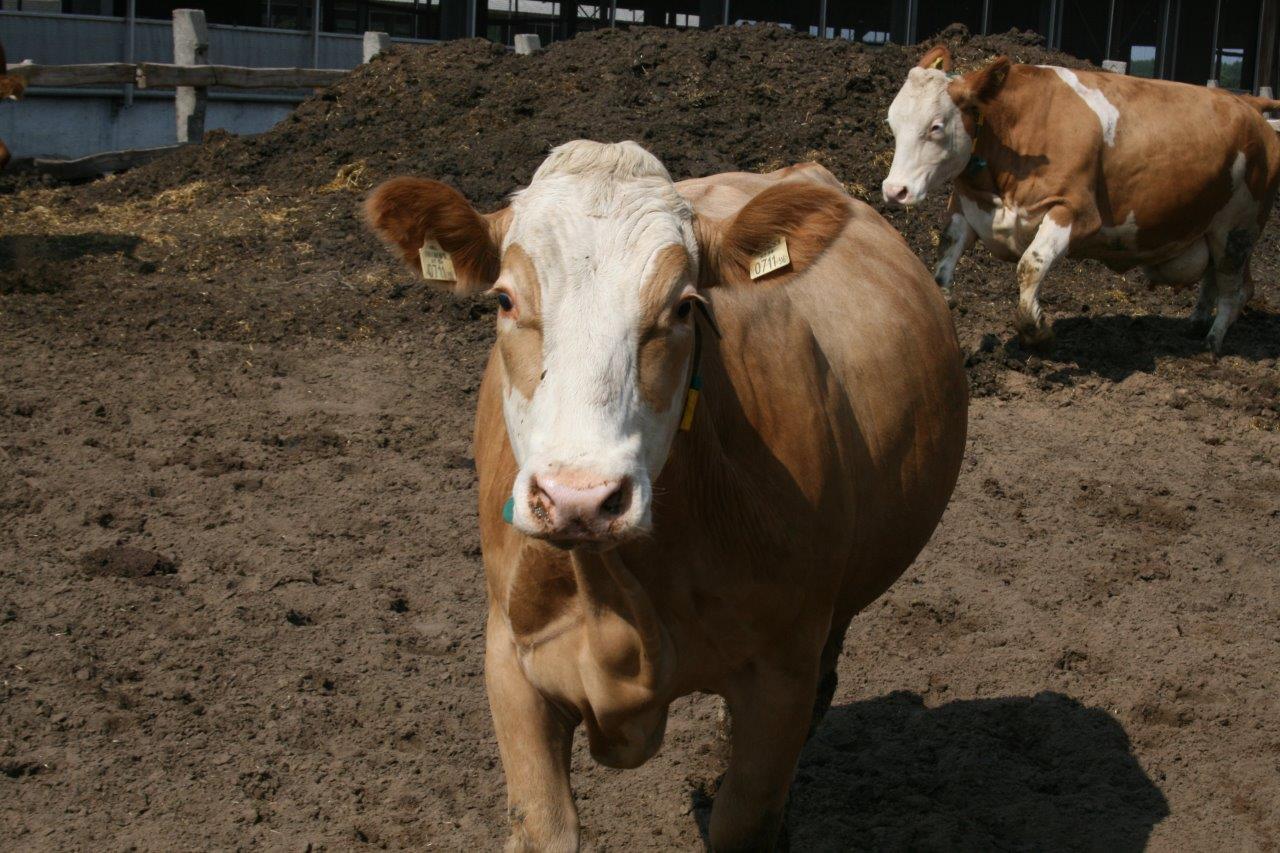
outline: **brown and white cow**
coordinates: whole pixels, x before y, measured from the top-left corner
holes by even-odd
[[[377,188],[366,205],[369,222],[416,269],[424,242],[447,253],[461,292],[490,291],[498,303],[496,340],[481,387],[474,437],[480,495],[479,518],[489,599],[486,680],[508,788],[510,849],[573,850],[579,826],[570,785],[570,748],[575,727],[584,724],[593,756],[608,767],[636,767],[659,750],[671,701],[696,690],[724,696],[732,718],[732,758],[710,820],[713,848],[734,849],[773,844],[800,748],[835,691],[835,666],[849,620],[901,575],[930,536],[952,492],[965,441],[967,390],[948,306],[898,233],[818,165],[797,166],[767,175],[728,174],[674,184],[660,161],[636,144],[577,141],[556,148],[504,210],[482,216],[456,190],[432,181],[399,177]],[[753,280],[748,274],[754,257],[784,237],[791,263]],[[451,275],[437,256],[432,275]]]
[[[1063,255],[1099,259],[1117,272],[1141,266],[1152,282],[1201,285],[1192,321],[1209,329],[1207,342],[1218,354],[1225,334],[1251,294],[1249,258],[1271,209],[1280,177],[1280,141],[1258,111],[1278,105],[1205,87],[1057,67],[1013,65],[1004,56],[963,77],[952,73],[952,58],[946,46],[937,46],[911,71],[887,114],[895,139],[894,161],[882,188],[887,201],[912,205],[948,181],[954,181],[947,226],[934,278],[948,292],[959,257],[979,238],[997,257],[1018,262],[1019,302],[1016,325],[1025,344],[1047,344],[1053,333],[1038,301],[1039,287],[1052,264]]]
[[[8,74],[5,52],[1,43],[0,45],[0,99],[10,99],[15,100],[21,97],[26,88],[25,79]],[[11,154],[4,142],[0,139],[0,170],[4,169],[11,160]]]

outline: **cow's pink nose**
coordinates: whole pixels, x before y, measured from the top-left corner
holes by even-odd
[[[531,481],[530,502],[532,513],[541,524],[543,533],[550,538],[578,541],[606,538],[610,532],[611,524],[628,510],[632,497],[631,479],[625,477],[603,479],[597,476],[576,472],[562,471],[557,473],[534,476]]]
[[[908,189],[904,184],[897,184],[885,183],[882,188],[884,196],[886,200],[898,203],[906,203],[909,194]]]

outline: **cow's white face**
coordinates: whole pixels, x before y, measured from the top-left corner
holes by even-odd
[[[370,226],[391,243],[410,266],[422,271],[418,252],[431,240],[450,257],[457,276],[457,292],[489,291],[498,304],[496,348],[501,367],[504,421],[518,469],[512,492],[512,523],[524,533],[568,545],[610,545],[644,533],[651,527],[653,483],[664,466],[683,413],[695,346],[694,303],[703,300],[697,287],[780,286],[816,261],[843,229],[851,213],[848,197],[825,183],[783,181],[757,194],[729,220],[697,220],[660,162],[637,144],[576,141],[556,148],[506,210],[482,216],[455,189],[434,181],[404,177],[382,183],[365,203]],[[752,283],[749,273],[753,258],[781,237],[788,241],[790,265]]]
[[[692,312],[698,255],[691,208],[676,192],[667,171],[656,158],[633,142],[610,145],[581,141],[558,147],[538,170],[529,186],[513,196],[511,222],[502,247],[502,270],[492,289],[499,302],[498,345],[505,370],[504,415],[519,471],[515,482],[513,524],[535,536],[549,529],[564,539],[614,541],[649,529],[652,484],[664,465],[682,413],[694,336]]]
[[[949,76],[940,69],[915,67],[911,70],[904,85],[890,106],[887,119],[895,138],[895,151],[889,174],[881,186],[886,201],[907,205],[915,204],[925,199],[927,194],[963,172],[973,151],[973,139],[965,129],[962,111],[949,93]]]

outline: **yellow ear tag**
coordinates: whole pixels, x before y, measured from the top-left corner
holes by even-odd
[[[791,262],[785,237],[779,237],[776,242],[760,253],[752,257],[750,268],[750,278],[754,280],[791,264]]]
[[[944,59],[941,55],[934,60],[931,67],[937,70],[942,70],[944,66]]]
[[[685,406],[679,427],[681,431],[689,432],[692,427],[694,414],[696,410],[702,383],[701,376],[695,375],[692,379],[686,394]]]
[[[450,255],[444,251],[438,242],[432,239],[427,239],[419,250],[419,256],[424,279],[434,281],[442,281],[453,282],[457,280],[456,273]]]

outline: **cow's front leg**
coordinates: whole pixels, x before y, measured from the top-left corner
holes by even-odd
[[[1068,251],[1074,221],[1070,212],[1066,207],[1055,207],[1045,215],[1032,241],[1018,263],[1017,270],[1020,294],[1015,323],[1022,343],[1026,346],[1037,347],[1048,345],[1053,339],[1052,328],[1039,303],[1038,294],[1042,281],[1054,263]]]
[[[799,754],[808,736],[818,679],[816,671],[796,672],[761,665],[734,681],[726,695],[732,721],[730,762],[715,799],[710,822],[710,842],[713,851],[772,851],[782,825],[787,796]]]
[[[511,832],[506,847],[507,851],[576,851],[578,847],[578,820],[570,784],[570,754],[575,721],[551,703],[530,684],[518,662],[514,643],[503,618],[491,613],[487,631],[485,674],[491,710],[507,785],[508,818]]]
[[[978,234],[960,212],[953,210],[950,215],[950,221],[941,238],[939,256],[934,272],[934,279],[941,289],[949,304],[953,304],[952,285],[955,269],[959,260],[975,241]]]

